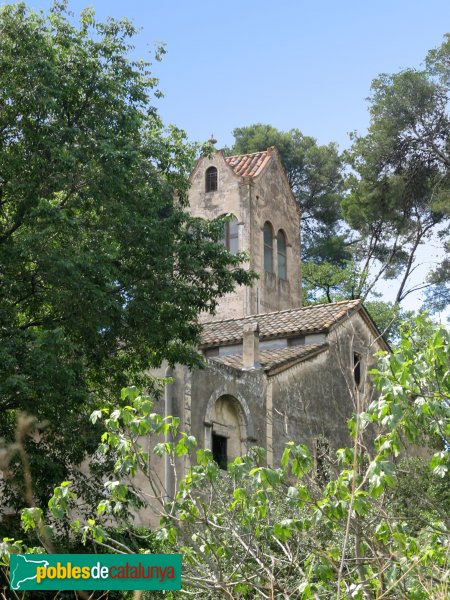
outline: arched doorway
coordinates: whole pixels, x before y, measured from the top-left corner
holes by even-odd
[[[253,440],[253,429],[247,404],[244,399],[225,393],[215,393],[209,400],[205,418],[205,447],[212,451],[215,459],[221,468],[226,468],[226,465],[237,457],[247,452],[249,442]]]

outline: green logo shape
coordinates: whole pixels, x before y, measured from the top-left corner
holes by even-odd
[[[10,589],[19,590],[181,590],[181,554],[129,554],[125,555],[95,554],[54,554],[50,555],[36,554],[18,555],[10,554]]]

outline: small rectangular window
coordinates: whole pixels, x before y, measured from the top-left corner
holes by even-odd
[[[328,482],[330,478],[330,469],[331,465],[330,460],[330,446],[328,440],[324,437],[320,437],[315,439],[315,451],[316,473],[317,480],[321,483],[324,484]]]
[[[215,348],[210,348],[205,350],[204,353],[205,357],[209,358],[219,356],[219,347],[213,347]]]
[[[213,432],[212,435],[212,449],[213,457],[216,462],[221,469],[227,470],[228,461],[227,456],[227,438],[223,436],[218,435]]]
[[[355,352],[354,354],[353,352],[353,372],[354,380],[356,384],[357,387],[359,387],[361,382],[361,355]]]

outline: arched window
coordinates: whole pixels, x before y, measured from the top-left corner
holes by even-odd
[[[267,221],[264,226],[263,232],[264,246],[264,271],[268,273],[273,273],[273,230],[271,224]]]
[[[239,249],[238,234],[238,220],[235,216],[230,221],[225,224],[224,233],[222,240],[223,245],[225,245],[229,252],[236,255]]]
[[[238,250],[238,221],[236,217],[233,217],[231,221],[227,223],[226,230],[226,246],[229,251],[233,254],[237,254]]]
[[[206,170],[205,177],[205,191],[208,192],[217,191],[218,187],[218,180],[217,167],[211,166]]]
[[[278,276],[280,279],[287,280],[287,271],[286,248],[286,238],[284,232],[281,230],[279,230],[277,236],[277,246],[278,268]]]

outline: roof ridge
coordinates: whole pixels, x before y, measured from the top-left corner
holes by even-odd
[[[241,317],[216,320],[209,321],[201,324],[201,326],[224,323],[233,321],[234,322],[254,318],[262,317],[267,315],[280,314],[301,310],[309,310],[321,307],[334,306],[346,303],[351,303],[362,304],[361,299],[354,299],[350,300],[344,300],[336,302],[326,303],[321,303],[293,308],[273,311],[262,313],[254,313],[254,314]]]
[[[267,154],[269,150],[270,149],[265,149],[267,150],[262,150],[260,151],[243,153],[234,155],[224,156],[225,160],[245,156],[250,156],[260,154]]]
[[[276,150],[273,146],[264,150],[228,156],[222,155],[225,164],[234,171],[235,175],[244,179],[248,177],[255,178],[261,175],[268,166],[273,158],[276,154]]]
[[[260,350],[260,356],[262,355],[286,353],[291,352],[291,353],[312,351],[313,350],[320,347],[327,347],[329,346],[328,342],[322,342],[320,343],[308,344],[293,346],[285,346],[277,348],[272,348],[265,350]]]

